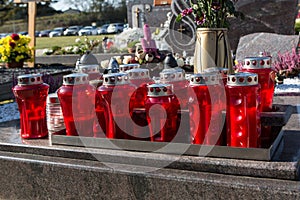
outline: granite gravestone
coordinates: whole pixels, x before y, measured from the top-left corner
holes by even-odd
[[[285,35],[291,35],[295,34],[294,28],[296,16],[298,12],[298,6],[297,8],[298,1],[294,0],[244,0],[236,2],[236,9],[244,13],[245,17],[245,20],[235,19],[231,19],[230,22],[229,37],[231,48],[235,50],[239,42],[239,38],[252,33],[261,32],[275,33]]]
[[[297,47],[299,40],[299,36],[297,35],[281,35],[273,33],[254,33],[241,37],[237,48],[236,56],[236,60],[238,61],[242,61],[245,57],[250,56],[258,56],[260,51],[261,52],[269,52],[273,58],[276,58],[278,52],[284,53],[287,52],[291,52],[293,47],[294,48],[298,48]]]
[[[149,24],[150,27],[161,27],[164,23],[166,20],[167,13],[171,11],[170,5],[154,6],[153,1],[154,0],[136,0],[128,3],[128,7],[127,11],[128,21],[129,26],[133,28],[143,28],[144,24]]]
[[[182,21],[183,22],[176,22],[176,16],[181,13],[184,8],[190,7],[188,3],[184,0],[178,0],[176,1],[172,1],[171,8],[173,15],[171,18],[169,25],[169,32],[166,37],[165,39],[166,41],[170,46],[173,52],[181,54],[185,54],[189,56],[193,56],[194,52],[196,36],[196,27],[194,22],[192,18],[188,16],[185,17]]]

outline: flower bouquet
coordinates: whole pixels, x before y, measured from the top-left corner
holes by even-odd
[[[239,17],[243,18],[244,17],[242,13],[235,10],[235,6],[233,5],[238,1],[236,0],[189,0],[189,3],[191,7],[184,9],[177,17],[175,21],[180,22],[184,17],[189,16],[193,18],[198,29],[199,28],[227,28],[229,27],[229,23],[228,18],[233,16],[235,17]]]
[[[30,37],[17,34],[13,33],[15,34],[9,35],[1,39],[0,40],[0,61],[8,64],[19,63],[20,65],[16,67],[22,67],[24,62],[27,61],[32,61],[32,53],[33,47],[30,47],[29,44],[31,40],[31,38]]]

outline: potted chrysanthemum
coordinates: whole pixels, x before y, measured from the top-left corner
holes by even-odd
[[[234,4],[238,0],[188,0],[187,3],[188,7],[182,10],[177,16],[177,22],[186,23],[193,21],[195,27],[197,31],[196,45],[195,47],[194,72],[200,72],[207,68],[212,67],[217,67],[232,68],[233,66],[230,47],[229,42],[227,38],[227,33],[229,26],[229,17],[243,17],[243,14],[235,10]]]
[[[12,34],[0,39],[0,61],[6,63],[6,67],[9,68],[22,68],[25,61],[32,61],[32,53],[33,47],[30,47],[29,44],[31,40],[32,39],[28,36],[21,35],[13,33],[14,34]]]

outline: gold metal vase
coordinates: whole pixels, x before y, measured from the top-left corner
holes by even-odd
[[[229,73],[233,73],[233,63],[230,46],[227,34],[227,28],[198,28],[197,33],[195,49],[194,60],[194,73],[202,73],[205,69],[213,67],[225,68],[229,68]]]

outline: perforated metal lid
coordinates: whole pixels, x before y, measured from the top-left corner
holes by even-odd
[[[243,64],[243,68],[248,69],[258,69],[271,68],[271,57],[246,57],[244,60]]]
[[[130,80],[143,79],[150,79],[149,70],[147,69],[137,68],[139,69],[132,69],[125,72],[128,73],[129,77]]]
[[[228,68],[214,67],[210,67],[212,68],[208,68],[203,71],[206,73],[219,73],[223,75],[221,76],[227,76],[229,71],[229,70]]]
[[[172,82],[185,80],[185,71],[180,69],[165,69],[161,72],[160,73],[160,82],[163,83],[170,83]]]
[[[228,75],[227,81],[227,85],[232,86],[247,86],[258,85],[258,75],[254,73],[247,73],[242,72],[240,73],[232,74]]]
[[[89,84],[88,74],[82,73],[75,73],[71,74],[63,76],[63,85],[76,85]]]
[[[112,86],[117,85],[122,85],[129,84],[130,82],[129,77],[127,73],[110,73],[112,74],[107,74],[103,75],[103,85],[108,85]]]
[[[120,72],[125,72],[132,69],[136,69],[140,68],[140,64],[135,63],[137,64],[132,63],[134,64],[127,64],[119,65],[119,68]]]
[[[80,72],[83,73],[88,73],[86,74],[93,73],[99,73],[99,65],[97,64],[79,64],[78,67]]]
[[[190,79],[190,85],[216,85],[220,84],[220,75],[216,73],[205,73],[201,74],[193,74],[191,75],[189,81]]]
[[[56,92],[54,93],[48,94],[46,102],[48,103],[46,104],[59,104],[60,103],[57,93]]]
[[[24,74],[26,75],[21,75],[17,77],[18,81],[18,85],[35,85],[42,84],[43,82],[42,78],[42,74]]]
[[[152,97],[157,97],[168,96],[173,95],[173,85],[171,84],[152,84],[147,86],[148,90],[148,92],[147,96]]]

